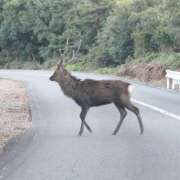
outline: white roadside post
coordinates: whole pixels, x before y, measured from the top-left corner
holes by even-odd
[[[180,72],[173,71],[169,70],[166,70],[167,85],[167,89],[173,89],[174,90],[178,84],[178,86],[179,90],[180,88]]]

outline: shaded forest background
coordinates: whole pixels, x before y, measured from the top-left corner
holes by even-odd
[[[54,65],[58,59],[60,49],[64,52],[67,64],[72,64],[77,69],[82,69],[86,67],[98,68],[107,67],[114,67],[140,59],[147,61],[154,60],[159,60],[174,68],[180,67],[180,0],[89,0],[0,0],[0,66],[7,68],[14,68],[18,67],[23,68],[39,68],[42,66],[48,68]]]

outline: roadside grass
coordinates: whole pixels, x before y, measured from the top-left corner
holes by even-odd
[[[163,52],[159,53],[151,53],[147,54],[143,57],[136,58],[125,64],[130,66],[133,64],[143,63],[147,63],[156,62],[166,66],[167,69],[175,70],[180,69],[180,53],[176,53],[170,52],[168,53]],[[0,68],[9,69],[35,69],[33,70],[40,69],[51,69],[49,70],[55,69],[56,65],[60,62],[58,58],[47,59],[42,65],[38,62],[34,61],[25,61],[27,62],[21,61],[5,61],[7,62],[2,64],[0,60]],[[124,66],[122,65],[121,67],[121,65],[113,67],[112,66],[100,68],[95,66],[90,63],[85,62],[81,61],[82,62],[74,63],[66,63],[66,68],[71,71],[73,71],[94,72],[100,74],[116,74],[120,68]]]
[[[83,72],[87,71],[85,72],[91,71],[91,67],[84,63],[80,62],[81,63],[71,64],[67,64],[65,65],[68,70],[71,71],[85,71]]]
[[[153,62],[158,63],[164,65],[168,69],[175,70],[179,70],[180,68],[180,53],[172,53],[174,52],[169,53],[165,53],[161,52],[163,53],[152,53],[146,54],[146,56],[134,59],[126,64],[127,65],[131,66],[131,65],[143,63],[151,63]],[[85,64],[87,63],[79,62],[81,63],[71,64],[67,64],[66,67],[68,70],[73,71],[81,71],[90,72],[88,71],[94,72],[98,74],[117,74],[123,65],[115,66],[116,67],[109,66],[111,67],[105,67],[101,68],[95,67],[90,64]]]
[[[24,69],[26,70],[31,69],[35,70],[40,69],[42,69],[42,65],[40,63],[33,61],[25,61],[27,62],[19,61],[10,61],[12,62],[7,62],[4,64],[0,64],[0,68],[3,69]]]
[[[101,68],[97,68],[95,71],[95,73],[100,74],[112,74],[113,75],[117,73],[119,68],[121,67],[119,66],[115,66],[117,67],[109,67]]]
[[[172,53],[152,53],[148,54],[144,57],[135,59],[133,62],[134,63],[135,63],[146,62],[144,63],[156,62],[166,66],[168,69],[175,70],[180,68],[180,53],[176,53],[170,52]]]

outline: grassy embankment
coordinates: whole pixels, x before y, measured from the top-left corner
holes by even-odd
[[[144,63],[146,64],[155,63],[162,65],[167,69],[175,70],[179,70],[180,68],[180,53],[152,53],[148,55],[147,55],[144,57],[137,58],[132,60],[132,61],[126,63],[126,64],[119,66],[113,67],[95,68],[94,67],[95,72],[103,74],[115,74],[119,72],[125,66],[129,66],[129,69],[132,65],[136,65]],[[77,64],[73,64],[67,65],[67,68],[74,71],[85,71],[89,70],[92,71],[92,67],[89,68],[88,65],[81,63]]]
[[[73,64],[67,64],[66,67],[68,70],[75,71],[94,72],[100,74],[114,74],[116,75],[129,77],[135,79],[136,79],[147,82],[154,81],[159,81],[165,77],[165,70],[167,69],[176,70],[180,70],[180,53],[174,53],[170,52],[172,53],[154,53],[148,54],[144,57],[133,59],[125,64],[120,66],[108,67],[98,68],[95,66],[89,63],[84,63],[85,61],[79,63]],[[26,63],[13,61],[4,65],[3,68],[12,69],[54,69],[56,65],[59,60],[57,59],[51,59],[42,64],[40,64],[36,62],[24,62]]]

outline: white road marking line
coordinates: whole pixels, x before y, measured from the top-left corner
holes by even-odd
[[[152,105],[144,103],[144,102],[137,100],[132,98],[132,101],[138,104],[146,107],[158,112],[164,115],[166,115],[175,119],[180,120],[180,116],[177,115],[172,113],[165,110]]]

